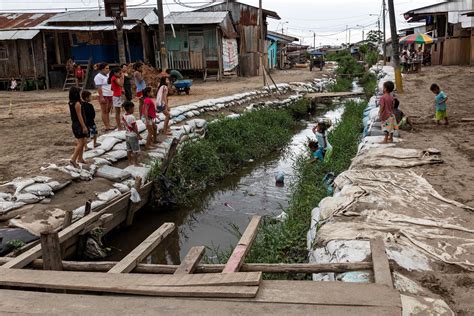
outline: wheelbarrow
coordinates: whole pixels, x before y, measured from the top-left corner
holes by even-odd
[[[184,92],[185,93],[188,95],[189,95],[193,80],[178,80],[173,83],[174,87],[175,87],[178,94],[178,95]]]

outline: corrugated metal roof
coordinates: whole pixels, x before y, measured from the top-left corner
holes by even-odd
[[[276,32],[271,31],[267,31],[267,38],[269,38],[276,41],[291,43],[291,42],[298,41],[299,39],[295,37],[291,36]]]
[[[50,23],[67,22],[109,22],[113,19],[105,16],[104,10],[82,10],[80,11],[71,11],[57,14],[56,16],[48,20],[48,24]],[[127,8],[127,15],[124,19],[124,21],[136,21],[143,20],[151,14],[156,15],[153,10],[154,9],[149,7],[147,8]]]
[[[223,22],[226,18],[229,12],[217,11],[219,12],[196,12],[190,11],[192,12],[172,12],[164,18],[164,24],[190,25],[207,24],[219,24]],[[158,24],[158,20],[155,20],[156,24]]]
[[[0,41],[9,40],[17,40],[22,39],[29,40],[34,38],[40,31],[38,30],[0,30]]]
[[[29,28],[37,26],[41,24],[52,17],[56,16],[56,13],[0,13],[0,30],[16,29],[25,28]]]
[[[115,30],[115,26],[112,24],[104,24],[100,25],[80,26],[65,26],[47,25],[39,26],[34,29],[43,30],[53,30],[74,31],[92,31],[90,32],[99,31],[111,31]],[[136,27],[138,25],[136,24],[124,24],[123,27],[124,30],[130,30]]]

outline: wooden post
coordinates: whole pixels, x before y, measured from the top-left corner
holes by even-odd
[[[58,32],[54,32],[54,38],[55,48],[56,62],[57,64],[61,64],[61,57],[59,45],[59,37]]]
[[[163,0],[157,0],[157,13],[159,21],[159,47],[160,51],[161,67],[164,70],[169,68],[168,61],[168,55],[166,45],[166,36],[164,20],[163,4]]]
[[[37,69],[36,65],[35,56],[34,48],[33,39],[30,40],[30,45],[32,52],[32,58],[33,64],[34,74],[36,89],[37,90],[39,89],[37,79],[38,79],[37,74]]]
[[[73,214],[72,210],[66,210],[65,213],[63,224],[63,229],[69,226],[72,222],[72,218]]]
[[[45,76],[46,85],[46,89],[50,90],[49,89],[49,75],[47,49],[46,41],[46,37],[44,31],[40,32],[42,33],[43,51]]]
[[[260,64],[261,62],[260,69],[261,73],[263,77],[263,82],[264,86],[267,86],[267,81],[266,74],[264,69],[265,65],[265,59],[264,61],[265,55],[265,38],[263,22],[263,16],[262,0],[259,0],[259,20],[260,40]]]
[[[142,44],[143,54],[143,58],[145,63],[148,63],[149,61],[148,54],[149,56],[149,45],[147,33],[145,27],[146,26],[142,23],[140,23],[140,28]]]
[[[192,247],[185,257],[181,263],[181,264],[176,270],[173,274],[190,274],[194,272],[205,251],[205,247],[203,246],[200,246],[196,247]]]
[[[373,267],[375,282],[381,284],[386,285],[393,289],[393,283],[389,264],[387,255],[386,255],[384,242],[382,238],[378,238],[370,241],[371,246],[372,258],[373,263]]]
[[[53,270],[62,271],[62,263],[60,242],[59,240],[58,233],[51,230],[41,233],[41,245],[43,260],[43,270]]]
[[[223,55],[222,43],[222,39],[220,35],[220,29],[218,26],[216,29],[216,39],[217,45],[218,65],[218,71],[217,80],[220,81],[223,73],[223,64],[222,57],[223,59],[222,53]]]
[[[108,273],[126,273],[130,272],[144,259],[158,246],[161,241],[173,231],[175,227],[174,223],[165,223],[161,226],[147,238],[131,252],[124,258],[116,264],[113,268],[108,271]]]
[[[131,54],[129,45],[128,32],[125,31],[124,33],[125,37],[125,41],[127,54],[128,58],[128,63],[131,63],[132,62],[131,58]]]
[[[86,216],[90,214],[91,210],[91,202],[92,204],[91,200],[88,200],[85,205],[84,217],[85,216]]]
[[[250,250],[252,244],[257,234],[258,226],[261,220],[261,216],[253,216],[250,222],[238,243],[224,268],[222,273],[229,273],[238,272],[244,262],[246,256]]]

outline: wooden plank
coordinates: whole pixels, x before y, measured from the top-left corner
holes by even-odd
[[[362,92],[326,92],[324,93],[309,93],[304,95],[305,98],[311,98],[309,99],[316,98],[324,98],[343,97],[352,97],[364,95],[364,93]]]
[[[461,118],[461,122],[474,122],[474,117],[468,117],[466,118]]]
[[[15,269],[10,270],[0,269],[0,285],[15,288],[58,289],[76,291],[133,294],[164,296],[193,296],[201,297],[205,296],[216,297],[255,297],[261,278],[261,273],[210,274],[172,275],[116,274],[79,272],[50,271]]]
[[[62,243],[81,232],[84,228],[100,218],[103,214],[107,213],[109,209],[112,209],[123,200],[120,199],[106,207],[99,212],[95,212],[85,216],[68,227],[62,230],[58,235],[60,243]],[[14,268],[20,269],[26,266],[32,261],[37,258],[41,257],[42,253],[41,245],[38,245],[16,257],[12,260],[1,266],[1,268],[5,269]]]
[[[46,231],[41,233],[40,239],[41,241],[41,246],[43,254],[43,270],[55,270],[59,271],[62,270],[62,264],[61,249],[59,240],[58,233],[53,231]]]
[[[230,273],[239,271],[245,259],[245,257],[249,251],[254,240],[257,234],[258,226],[261,220],[261,216],[253,216],[250,222],[234,250],[223,270],[222,273]]]
[[[373,267],[375,281],[376,283],[386,285],[393,289],[393,282],[390,268],[387,255],[385,249],[383,238],[371,239],[371,247]]]
[[[63,224],[63,229],[69,226],[72,222],[72,218],[73,214],[72,210],[65,210],[65,214]]]
[[[161,241],[173,231],[175,227],[174,223],[164,223],[154,232],[124,258],[113,267],[108,273],[127,273],[131,271],[156,248]]]
[[[100,295],[90,295],[46,293],[12,290],[0,290],[0,294],[2,298],[1,309],[2,313],[46,315],[51,314],[52,309],[57,315],[120,315],[126,313],[132,315],[207,315],[212,311],[217,311],[219,315],[326,315],[333,316],[340,315],[363,316],[377,316],[382,315],[390,316],[401,315],[400,308],[392,307],[315,305],[303,304],[278,304],[262,302],[254,302],[250,299],[243,301],[234,301],[207,299],[199,299],[148,297]]]
[[[189,274],[193,273],[196,268],[197,265],[201,259],[204,254],[205,250],[205,246],[198,246],[196,247],[192,247],[185,257],[181,263],[181,264],[176,270],[173,274]]]

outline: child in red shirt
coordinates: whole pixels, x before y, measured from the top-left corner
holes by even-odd
[[[148,134],[145,147],[147,150],[153,147],[152,144],[157,142],[157,128],[155,122],[157,116],[156,113],[156,105],[153,99],[152,91],[152,87],[146,87],[143,91],[144,104],[143,107],[143,115],[142,119],[143,119],[148,131]]]
[[[394,99],[392,93],[394,90],[394,83],[391,81],[386,81],[383,86],[383,90],[384,94],[380,99],[379,112],[379,117],[381,121],[382,131],[384,132],[385,136],[383,143],[393,142],[393,134],[395,130],[398,130],[397,122],[394,113]]]
[[[121,123],[121,118],[122,96],[122,92],[123,82],[124,76],[119,68],[115,68],[110,71],[109,77],[109,81],[113,94],[112,98],[113,106],[115,110],[115,119],[119,130],[123,130]]]

